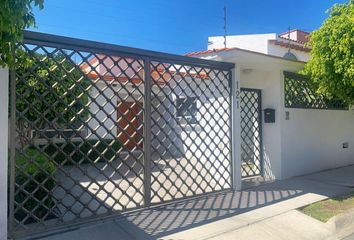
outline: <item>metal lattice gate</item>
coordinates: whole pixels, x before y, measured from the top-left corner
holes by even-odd
[[[25,32],[25,43],[18,44],[16,50],[17,68],[11,74],[11,120],[10,198],[9,203],[10,233],[15,237],[59,228],[81,222],[104,218],[116,214],[170,201],[231,188],[231,94],[230,85],[232,64],[216,62],[151,52],[43,34]]]
[[[263,174],[262,134],[262,111],[261,94],[261,90],[244,88],[241,88],[240,100],[241,122],[241,153],[242,167],[241,172],[243,178],[259,176]]]

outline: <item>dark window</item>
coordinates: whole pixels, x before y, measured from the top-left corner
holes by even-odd
[[[285,59],[294,60],[298,60],[296,56],[292,53],[289,51],[283,56]]]
[[[197,101],[196,97],[179,97],[177,100],[177,116],[189,123],[196,123],[197,105]]]

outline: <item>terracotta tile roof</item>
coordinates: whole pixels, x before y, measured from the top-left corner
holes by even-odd
[[[237,49],[235,48],[224,48],[220,49],[207,50],[192,52],[184,54],[186,56],[192,56],[201,55],[215,53],[229,51]]]
[[[279,38],[284,40],[289,41],[290,40],[291,42],[295,42],[300,44],[304,44],[303,45],[307,43],[308,41],[305,42],[298,40],[289,39],[289,38],[281,36],[278,36]]]
[[[287,34],[295,31],[300,32],[305,34],[309,34],[311,33],[300,29],[290,29],[292,30],[279,34],[282,35]]]
[[[98,54],[89,59],[88,63],[83,63],[79,65],[80,69],[93,81],[102,80],[110,81],[129,82],[136,84],[143,82],[144,76],[144,70],[142,61],[127,57],[125,58],[113,56],[107,56],[102,54]],[[207,73],[203,71],[199,72],[194,72],[183,67],[180,68],[176,65],[161,64],[161,66],[156,66],[152,68],[151,75],[151,79],[156,83],[162,85],[176,77],[176,79],[181,79],[185,77],[198,78],[198,79],[209,80],[209,77]]]
[[[308,42],[309,41],[309,37],[310,33],[299,29],[294,29],[287,32],[283,33],[282,33],[278,35],[280,39],[281,38],[284,39],[289,40],[289,33],[290,34],[294,32],[296,33],[296,38],[298,39],[293,39],[291,38],[290,40],[294,42],[301,43],[299,44],[304,44]]]
[[[296,50],[306,52],[310,52],[311,50],[312,49],[304,46],[302,46],[285,42],[276,40],[269,40],[269,42],[273,44],[281,47],[290,48],[294,50]]]

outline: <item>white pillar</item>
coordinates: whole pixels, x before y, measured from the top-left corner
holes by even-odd
[[[7,239],[7,193],[8,165],[8,108],[9,98],[8,100],[9,92],[9,71],[6,69],[0,68],[0,132],[1,130],[0,139],[0,240],[3,240]]]
[[[237,65],[232,72],[232,90],[231,88],[232,94],[232,120],[233,118],[232,127],[232,155],[233,177],[233,190],[241,190],[241,184],[242,186],[241,178],[242,180],[241,171],[241,129],[240,106],[240,70]]]

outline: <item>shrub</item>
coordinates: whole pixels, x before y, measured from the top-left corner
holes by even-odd
[[[41,219],[49,219],[55,217],[51,209],[55,206],[55,200],[51,194],[55,187],[56,183],[53,176],[56,170],[56,164],[70,165],[76,163],[90,163],[94,161],[113,160],[113,158],[121,148],[121,145],[118,141],[106,139],[104,140],[89,140],[85,142],[79,142],[61,143],[39,146],[45,154],[40,153],[34,146],[29,148],[25,151],[16,153],[16,173],[15,177],[16,185],[15,201],[16,201],[15,217],[18,221],[22,221],[26,224],[38,221],[36,218]],[[24,220],[28,213],[26,212],[30,212],[35,217],[30,217]],[[99,156],[103,154],[104,159]],[[105,150],[110,145],[109,150]],[[62,149],[61,153],[58,148]]]
[[[56,171],[55,164],[51,162],[42,154],[33,148],[29,148],[23,153],[16,153],[16,173],[15,177],[16,187],[15,200],[17,204],[23,204],[22,208],[32,212],[32,215],[40,219],[45,217],[50,217],[51,208],[55,205],[55,203],[52,197],[48,192],[52,191],[55,187],[55,183],[54,179],[50,177]],[[22,221],[28,213],[19,207],[16,211],[15,216],[17,220]],[[26,219],[25,223],[36,221],[34,217]]]

